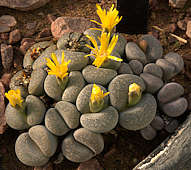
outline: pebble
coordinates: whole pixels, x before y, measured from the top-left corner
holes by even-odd
[[[13,63],[13,47],[11,45],[1,44],[1,58],[3,67],[8,71],[10,71],[11,67],[12,69]]]
[[[184,94],[184,90],[183,86],[180,85],[180,84],[173,82],[169,83],[168,83],[163,86],[158,93],[157,98],[159,102],[164,104],[177,99]]]
[[[14,27],[17,23],[17,22],[14,16],[6,15],[2,15],[0,18],[0,23],[8,26],[9,27]]]
[[[184,31],[186,30],[187,24],[185,20],[183,19],[184,20],[179,20],[177,23],[178,28]]]
[[[80,119],[81,125],[85,128],[96,133],[105,133],[111,131],[113,129],[114,129],[118,122],[118,118],[119,118],[117,110],[114,107],[110,106],[105,109],[97,113],[87,113],[82,115]]]
[[[5,105],[4,96],[5,90],[2,82],[0,82],[0,134],[3,134],[6,128],[6,124],[5,111]]]
[[[77,169],[78,170],[103,170],[103,166],[102,168],[101,166],[97,159],[93,158],[95,159],[92,159],[88,161],[80,163],[80,164]]]
[[[174,131],[178,128],[179,124],[177,120],[175,119],[171,120],[166,126],[165,124],[165,130],[169,133],[171,133],[176,132]]]
[[[9,33],[0,33],[0,40],[7,41],[9,38]]]
[[[91,84],[96,83],[94,84],[99,84],[103,86],[107,85],[113,78],[117,76],[117,72],[115,70],[103,68],[98,68],[94,66],[90,65],[89,65],[85,67],[82,71],[83,76],[86,81]]]
[[[10,31],[9,38],[9,43],[12,44],[16,43],[21,40],[21,34],[19,29],[17,29],[15,30],[11,32]]]
[[[130,66],[128,66],[130,65],[124,62],[122,62],[118,70],[118,74],[133,74],[133,71],[132,71]]]
[[[1,82],[2,82],[4,87],[7,89],[9,86],[12,75],[9,73],[4,73],[1,78],[0,81]]]
[[[1,24],[0,22],[0,33],[5,33],[10,31],[11,30],[9,26],[4,24]]]
[[[172,33],[174,33],[175,32],[177,27],[175,23],[171,23],[173,24],[169,24],[168,27],[168,31]]]
[[[142,137],[147,140],[152,140],[156,137],[157,133],[156,130],[149,125],[147,127],[141,130],[140,131]]]
[[[186,30],[186,34],[190,39],[191,37],[191,21],[188,21]]]
[[[162,78],[163,74],[163,72],[161,68],[159,67],[161,66],[159,66],[154,63],[150,63],[146,65],[145,66],[143,70],[143,73],[148,73],[153,75],[154,76],[159,77],[157,78]]]
[[[129,63],[129,65],[134,74],[138,75],[142,73],[143,69],[143,64],[138,60],[131,60]]]
[[[152,121],[150,125],[153,127],[151,128],[154,128],[156,130],[162,130],[164,127],[164,123],[163,119],[159,116],[156,116]]]
[[[144,128],[148,126],[152,121],[155,117],[156,113],[157,105],[155,98],[151,94],[147,93],[145,94],[144,94],[138,104],[128,108],[122,112],[120,112],[119,123],[121,126],[128,130],[139,130]]]

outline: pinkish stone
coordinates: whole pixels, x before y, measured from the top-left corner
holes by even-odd
[[[12,16],[8,15],[4,15],[0,17],[0,23],[3,24],[7,25],[8,27],[12,27],[16,25],[17,23],[16,19]]]
[[[9,43],[12,44],[17,42],[21,40],[21,34],[19,29],[17,29],[15,30],[11,32],[10,31],[9,38]]]

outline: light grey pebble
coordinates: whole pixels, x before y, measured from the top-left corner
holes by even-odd
[[[24,164],[28,166],[42,166],[46,164],[49,160],[49,158],[43,155],[43,154],[40,149],[30,137],[28,133],[26,132],[27,133],[22,133],[17,139],[15,145],[15,150],[17,158]]]
[[[158,59],[162,58],[163,50],[162,45],[161,47],[160,41],[153,36],[148,34],[144,35],[141,38],[141,39],[146,40],[148,45],[147,48],[146,53],[147,61],[150,62],[154,62]]]
[[[168,133],[172,133],[175,132],[175,131],[178,127],[179,126],[179,122],[175,119],[171,120],[166,126],[165,124],[165,129]]]
[[[45,126],[41,125],[37,125],[32,127],[31,127],[28,132],[30,137],[40,149],[43,154],[47,157],[49,157],[53,156],[53,155],[56,151],[58,143],[57,140],[56,136],[55,136],[50,132],[47,130]]]
[[[56,45],[51,45],[51,46],[45,49],[42,53],[34,62],[32,66],[33,70],[41,68],[45,68],[46,66],[46,62],[47,64],[46,58],[51,58],[51,54],[55,52],[54,51],[57,49]]]
[[[156,116],[153,120],[150,125],[156,130],[162,130],[164,126],[164,121],[163,120],[160,116]]]
[[[56,100],[57,101],[61,100],[62,95],[63,91],[58,84],[57,80],[55,75],[48,75],[45,80],[44,83],[44,89],[47,95],[52,98]]]
[[[170,82],[172,83],[168,83],[163,86],[158,93],[157,98],[158,99],[160,103],[166,103],[177,99],[184,94],[184,90],[183,86],[182,86],[179,84],[175,82]]]
[[[156,137],[157,133],[156,130],[149,125],[148,126],[141,130],[140,131],[141,134],[144,139],[148,140],[152,140]]]
[[[188,104],[187,100],[183,97],[182,97],[180,98],[179,98],[171,102],[167,103],[163,105],[162,104],[162,109],[166,115],[170,116],[171,117],[177,117],[183,114],[186,110],[188,106]]]
[[[133,71],[132,71],[130,66],[128,66],[130,65],[124,62],[122,62],[118,70],[118,74],[133,74]]]
[[[107,85],[113,78],[117,76],[117,72],[115,70],[103,68],[98,68],[94,66],[90,65],[89,65],[85,67],[82,71],[83,76],[87,82],[93,84],[93,83],[102,85],[103,86]]]
[[[36,95],[36,96],[40,96],[44,94],[44,82],[47,75],[47,72],[42,69],[35,69],[37,70],[33,70],[31,76],[30,81],[28,87],[29,94]]]
[[[101,36],[101,31],[97,30],[88,29],[83,33],[86,35],[88,35],[92,37],[96,40],[98,47],[100,44],[100,42],[98,38],[99,37]]]
[[[91,131],[98,133],[103,133],[108,132],[113,129],[114,129],[118,122],[118,118],[119,118],[117,110],[114,107],[110,106],[105,109],[97,113],[87,113],[82,115],[80,119],[81,125],[85,128]]]
[[[131,60],[129,63],[129,65],[132,70],[134,74],[138,75],[142,73],[143,69],[143,65],[140,61],[136,60]]]
[[[90,113],[90,110],[89,103],[92,91],[93,85],[94,84],[89,84],[83,88],[79,94],[76,101],[76,106],[78,110],[82,113]],[[104,102],[106,106],[108,103],[109,98],[108,95],[104,97]],[[98,85],[105,94],[107,92],[105,88],[103,86],[99,85]]]
[[[61,102],[56,103],[55,107],[65,122],[69,128],[74,129],[78,127],[79,125],[80,114],[77,109],[75,105],[71,103],[63,101],[59,101]]]
[[[80,128],[75,131],[73,135],[76,141],[84,145],[85,146],[86,146],[97,155],[98,154],[99,154],[103,151],[104,147],[104,140],[101,134],[96,133],[92,132],[87,129],[83,128]]]
[[[85,85],[85,81],[81,72],[77,71],[72,71],[71,73],[70,71],[69,77],[69,81],[66,88],[63,93],[62,98],[63,101],[72,102],[70,103],[75,103],[78,95]]]
[[[140,61],[143,65],[147,63],[147,59],[144,53],[139,47],[136,43],[132,42],[128,42],[126,45],[125,50],[127,59],[130,60],[136,60]]]
[[[143,80],[138,76],[130,74],[121,74],[123,75],[119,75],[112,80],[109,85],[108,90],[110,92],[109,97],[110,95],[110,101],[111,105],[117,109],[119,111],[125,109],[128,103],[128,97],[129,85],[133,83],[134,83],[138,84],[141,88],[142,93],[145,89],[145,84]]]
[[[141,76],[140,77],[144,80],[146,87],[146,91],[153,94],[159,90],[163,85],[164,84],[162,80],[159,78],[148,73],[143,73],[139,75]]]
[[[94,151],[92,151],[87,147],[82,144],[81,144],[74,139],[73,134],[70,134],[66,137],[65,137],[62,143],[62,151],[64,156],[69,160],[73,162],[84,162],[91,159],[94,155],[95,157],[95,153],[92,152]]]
[[[143,70],[144,73],[149,73],[157,77],[162,78],[163,74],[163,72],[161,68],[159,67],[161,66],[159,66],[154,63],[150,63],[146,65],[145,66]]]
[[[157,104],[155,98],[151,94],[147,93],[145,94],[144,94],[138,104],[128,108],[122,112],[120,113],[119,124],[126,129],[131,130],[138,130],[142,129],[146,127],[151,123],[154,118],[156,114]]]
[[[51,108],[46,112],[45,119],[45,125],[48,130],[53,134],[57,136],[62,136],[67,133],[67,132],[71,130],[70,129],[66,124],[62,117],[61,116],[55,108]]]
[[[44,42],[40,42],[35,44],[27,50],[27,51],[24,57],[23,62],[23,67],[25,68],[29,66],[33,66],[32,65],[34,61],[34,60],[31,56],[32,52],[34,48],[38,48],[39,47],[45,49],[53,44],[53,42],[51,41],[42,41]]]

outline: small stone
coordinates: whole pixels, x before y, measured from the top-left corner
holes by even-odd
[[[128,66],[130,65],[124,62],[122,62],[118,70],[118,74],[133,74],[133,71],[132,71],[130,66]]]
[[[0,39],[6,41],[9,39],[9,33],[1,33],[0,35]]]
[[[131,60],[129,63],[129,65],[134,74],[138,75],[142,73],[143,69],[143,64],[138,60]]]
[[[12,75],[10,73],[4,73],[1,78],[0,81],[0,83],[1,81],[6,89],[7,87],[8,89],[9,85]]]
[[[93,158],[95,159],[92,159],[88,161],[80,163],[79,168],[78,166],[77,170],[103,170],[103,166],[102,168],[100,164],[97,160],[98,159]]]
[[[150,63],[146,65],[143,70],[143,73],[148,73],[153,75],[159,78],[162,78],[163,74],[163,72],[161,68],[159,67],[161,66],[159,66],[154,63]]]
[[[1,44],[1,58],[3,67],[7,70],[10,70],[12,66],[13,62],[13,47],[11,45]]]
[[[19,40],[20,42],[21,36],[21,34],[19,29],[17,29],[15,30],[11,32],[10,31],[9,38],[9,42],[10,44],[17,43]]]
[[[186,30],[186,28],[187,24],[185,20],[179,20],[177,23],[178,28],[184,31]]]
[[[148,140],[152,140],[156,137],[157,133],[155,129],[153,129],[149,124],[147,127],[141,130],[140,131],[141,134],[144,139]]]
[[[0,33],[5,33],[10,31],[10,27],[8,25],[2,24],[0,22]]]
[[[140,40],[139,42],[139,46],[143,51],[145,53],[148,45],[146,40]]]
[[[5,107],[4,96],[5,90],[3,85],[1,81],[0,83],[0,134],[3,134],[5,130],[6,126],[5,109]]]
[[[165,129],[168,133],[172,133],[178,128],[179,124],[177,120],[175,119],[171,120],[166,126],[165,124]]]
[[[190,39],[191,37],[191,22],[190,20],[187,24],[186,34]]]
[[[156,116],[153,120],[150,125],[156,130],[162,130],[164,127],[164,123],[163,119],[159,116]]]
[[[50,28],[46,28],[42,29],[42,31],[38,34],[38,38],[50,37],[51,36],[51,32]]]
[[[37,25],[37,21],[33,21],[35,22],[30,22],[25,25],[27,26],[25,26],[27,30],[31,30],[35,29]]]
[[[188,104],[187,100],[183,97],[179,98],[178,99],[163,105],[162,104],[162,109],[166,115],[170,116],[171,117],[177,117],[183,114],[186,110],[188,106]]]
[[[169,83],[168,83],[161,88],[163,89],[160,89],[159,94],[158,92],[157,98],[159,102],[164,104],[177,99],[184,94],[184,90],[183,86],[180,85],[180,84],[173,82]]]
[[[28,49],[33,45],[35,44],[35,43],[34,39],[30,38],[23,38],[21,42],[20,51],[21,49],[22,54],[25,54]]]
[[[164,84],[162,80],[159,78],[148,73],[143,73],[139,75],[141,76],[140,77],[144,80],[146,87],[146,91],[153,94],[157,92],[163,85]]]
[[[15,18],[15,17],[8,15],[2,15],[0,18],[0,24],[3,24],[8,26],[9,27],[14,27],[17,23],[16,19]],[[1,7],[1,3],[0,5]]]
[[[176,29],[176,24],[174,23],[170,24],[168,26],[168,32],[174,33]]]

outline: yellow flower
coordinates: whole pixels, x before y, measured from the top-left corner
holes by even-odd
[[[51,56],[52,58],[52,60],[48,58],[46,58],[47,62],[47,66],[51,69],[49,71],[48,69],[48,74],[51,75],[56,75],[56,77],[61,79],[62,80],[68,75],[67,70],[68,72],[68,64],[72,61],[70,60],[66,62],[64,60],[64,51],[62,54],[62,60],[60,65],[55,54],[53,52]]]
[[[110,92],[103,93],[103,92],[100,87],[95,84],[94,83],[92,90],[92,91],[90,99],[92,103],[96,103],[94,102],[100,103],[106,95],[108,95]]]
[[[108,59],[111,59],[117,61],[121,61],[123,60],[114,56],[111,56],[111,52],[112,52],[118,40],[118,35],[113,35],[111,42],[109,44],[110,38],[110,33],[103,32],[101,35],[102,36],[97,38],[100,40],[100,45],[101,43],[99,50],[96,40],[94,38],[87,35],[86,35],[90,40],[92,43],[94,47],[94,48],[87,44],[85,45],[92,50],[92,54],[89,54],[84,57],[90,56],[94,56],[95,58],[93,65],[97,66],[99,68],[103,63],[105,61]]]
[[[133,93],[134,91],[139,97],[141,94],[141,87],[135,83],[131,83],[133,84],[130,84],[129,89],[129,94]]]
[[[105,31],[111,32],[116,25],[121,21],[122,17],[122,15],[119,19],[118,13],[119,15],[119,11],[115,8],[114,9],[114,4],[112,4],[112,6],[109,11],[103,10],[102,9],[97,3],[96,5],[97,9],[97,13],[100,19],[101,23],[98,22],[94,20],[90,20],[93,22],[101,26],[104,31],[107,30]],[[102,31],[101,29],[97,29],[97,30],[101,30]]]
[[[8,93],[5,93],[5,96],[9,101],[11,105],[11,106],[15,107],[16,105],[20,105],[18,106],[22,107],[22,103],[23,101],[21,97],[21,93],[19,89],[15,90],[9,90]]]

